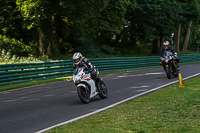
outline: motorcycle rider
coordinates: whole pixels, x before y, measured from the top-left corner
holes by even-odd
[[[173,53],[174,55],[176,53],[174,47],[170,45],[169,46],[169,41],[164,41],[162,46],[160,50],[160,57],[162,57],[162,56],[165,51],[169,51]]]
[[[179,69],[179,64],[178,66],[179,58],[178,59],[177,54],[174,48],[174,47],[169,44],[169,41],[164,41],[164,42],[160,50],[160,65],[162,65],[162,61],[161,61],[163,57],[162,57],[165,51],[169,51],[172,52],[173,56],[174,56],[177,63],[177,67],[176,65],[173,65]]]
[[[95,82],[97,88],[97,92],[99,88],[100,90],[100,78],[98,74],[98,69],[90,63],[90,62],[87,58],[83,57],[81,53],[80,52],[76,52],[75,54],[74,52],[73,58],[74,62],[73,66],[73,70],[74,70],[79,67],[85,67],[85,70],[89,72],[91,75],[91,77]]]

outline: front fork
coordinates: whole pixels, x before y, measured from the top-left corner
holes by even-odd
[[[163,67],[166,72],[166,68],[169,67],[169,64],[163,64]]]
[[[173,73],[171,71],[172,69],[173,68],[171,63],[167,64],[163,64],[163,67],[166,72],[166,68],[167,70],[169,66],[169,68],[172,68],[171,69],[170,69],[169,69],[171,73]]]

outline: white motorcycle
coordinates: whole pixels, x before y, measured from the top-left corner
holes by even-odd
[[[77,92],[80,99],[83,103],[89,103],[90,99],[95,96],[98,95],[102,98],[103,98],[103,99],[107,97],[108,93],[107,88],[105,84],[102,80],[101,78],[100,83],[100,87],[98,90],[95,84],[95,82],[91,77],[90,73],[84,70],[84,67],[80,67],[76,69],[75,69],[73,74],[73,78],[72,79],[75,84],[77,87]]]

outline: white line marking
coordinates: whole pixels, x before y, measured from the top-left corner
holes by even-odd
[[[110,108],[114,108],[112,107],[119,105],[123,103],[131,100],[146,94],[157,90],[162,88],[173,84],[179,82],[179,80],[175,80],[177,81],[174,81],[164,85],[158,87],[147,91],[131,97],[123,100],[121,101],[108,106],[97,110],[88,114],[72,119],[58,124],[47,128],[36,132],[37,133],[42,133],[56,127],[68,124],[69,123],[83,118],[87,117],[91,115],[93,115],[100,112],[104,111]],[[200,75],[200,73],[198,73],[187,77],[182,80],[184,80]]]

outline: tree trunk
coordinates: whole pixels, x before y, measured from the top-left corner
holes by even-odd
[[[192,21],[190,21],[188,25],[186,34],[183,47],[183,51],[187,51],[188,44],[190,36],[191,30],[190,29],[192,25]]]
[[[156,38],[158,39],[154,39],[153,44],[152,52],[150,53],[155,54],[158,52],[158,48],[160,44],[160,38]]]
[[[50,42],[47,48],[47,52],[46,55],[51,56],[52,55],[51,50],[51,45]]]
[[[41,20],[38,20],[38,22],[39,28],[38,26],[39,32],[39,54],[42,55],[44,54],[44,50],[43,39],[43,32],[41,28]]]
[[[43,33],[41,29],[39,27],[39,54],[42,55],[44,54],[43,41],[42,42],[43,38]]]
[[[52,52],[51,48],[53,44],[54,46],[54,41],[56,32],[55,23],[55,18],[52,14],[51,18],[52,28],[51,26],[52,30],[51,31],[50,29],[51,33],[48,40],[48,45],[46,55],[51,56],[52,56]]]
[[[164,42],[164,38],[160,38],[160,48],[161,48]]]
[[[177,53],[179,53],[179,49],[180,39],[181,25],[181,23],[177,23],[176,26],[176,32],[174,36],[174,42],[175,48]]]

